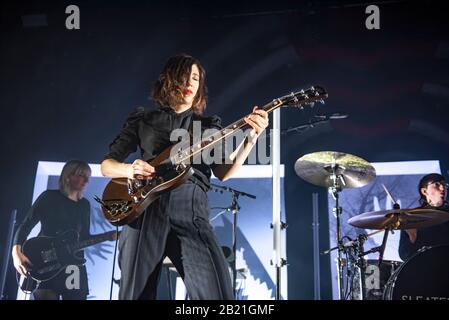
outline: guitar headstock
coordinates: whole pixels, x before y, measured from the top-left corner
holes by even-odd
[[[296,107],[303,108],[307,105],[313,107],[316,102],[324,104],[324,99],[328,97],[328,93],[323,87],[319,86],[312,86],[310,88],[296,92],[293,92],[277,99],[279,103],[284,106]]]

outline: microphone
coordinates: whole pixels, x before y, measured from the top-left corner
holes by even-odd
[[[344,119],[348,117],[348,115],[346,114],[334,113],[335,114],[331,114],[329,117],[329,119],[333,119],[337,120],[338,119]]]
[[[334,113],[329,115],[325,114],[322,114],[314,115],[315,118],[323,120],[335,120],[344,119],[348,117],[348,115],[346,114]]]
[[[240,195],[248,197],[254,199],[256,199],[256,196],[242,191],[239,191],[235,189],[229,187],[217,185],[212,183],[211,182],[210,186],[213,191],[223,193],[223,191],[226,191],[232,193],[233,195],[240,196]]]

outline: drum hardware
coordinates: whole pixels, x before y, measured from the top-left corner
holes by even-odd
[[[363,245],[367,238],[368,237],[359,237],[358,245],[357,250],[357,262],[356,264],[359,269],[360,275],[360,285],[361,299],[364,300],[366,299],[366,281],[365,277],[366,271],[367,266],[366,261],[363,257],[367,255],[372,253],[379,252],[377,264],[379,271],[382,264],[385,249],[389,233],[392,232],[393,234],[393,226],[398,224],[393,224],[389,225],[382,230],[382,229],[370,234],[372,235],[382,231],[384,231],[383,239],[381,245],[373,248],[365,252]],[[400,210],[400,206],[393,197],[384,184],[382,186],[393,205],[393,210]]]
[[[429,252],[433,247],[428,247],[420,250],[410,259],[393,272],[385,285],[385,289],[383,292],[383,299],[401,299],[408,297],[407,299],[417,299],[425,294],[447,299],[449,296],[449,274],[447,271],[449,267],[449,247],[443,248]],[[358,253],[361,256],[375,252],[379,252],[379,257],[377,265],[380,268],[383,261],[383,255],[388,237],[388,234],[397,230],[428,227],[449,221],[449,212],[433,209],[401,209],[399,205],[385,186],[381,184],[393,204],[393,210],[384,210],[364,213],[349,219],[348,223],[356,227],[368,229],[378,229],[378,232],[385,230],[382,244],[365,252],[361,249]],[[446,259],[441,258],[436,264],[440,264],[444,266],[432,265],[433,270],[432,273],[438,274],[439,278],[433,278],[433,283],[429,286],[429,281],[424,280],[416,276],[420,272],[427,269],[427,262],[424,258],[433,254],[438,255]],[[365,275],[366,265],[360,264],[360,270],[362,278]],[[416,266],[410,261],[413,257],[415,260]],[[366,285],[363,279],[362,287]],[[419,284],[415,284],[415,277]],[[364,287],[362,293],[366,292]],[[431,286],[435,286],[436,290]]]
[[[343,273],[343,265],[342,254],[346,253],[344,244],[342,243],[340,218],[342,213],[342,209],[339,203],[339,193],[346,188],[356,188],[361,187],[369,183],[376,175],[374,167],[369,163],[363,159],[350,154],[340,152],[328,151],[323,151],[304,155],[295,162],[295,171],[297,175],[306,181],[317,186],[326,187],[335,200],[334,214],[336,219],[337,267],[338,272],[339,294],[339,299],[345,299],[345,295]]]
[[[342,266],[346,267],[347,288],[348,292],[343,295],[345,300],[350,297],[354,300],[354,286],[355,288],[354,279],[358,272],[360,276],[358,286],[360,289],[361,294],[360,299],[364,300],[365,296],[364,295],[366,291],[365,282],[365,272],[367,263],[364,257],[369,254],[376,252],[380,252],[385,248],[386,240],[379,246],[364,252],[364,244],[369,237],[381,232],[385,230],[378,230],[367,234],[359,234],[354,240],[347,236],[343,237],[349,239],[349,241],[339,246],[336,246],[321,253],[322,255],[327,254],[334,250],[339,249],[346,257],[346,266],[342,261]]]

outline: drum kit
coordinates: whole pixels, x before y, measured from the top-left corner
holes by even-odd
[[[416,299],[420,297],[449,299],[449,246],[431,247],[424,247],[404,263],[394,262],[383,262],[383,255],[386,245],[388,234],[394,230],[400,230],[429,227],[449,221],[449,213],[444,211],[429,209],[400,209],[384,185],[383,187],[394,204],[392,210],[366,212],[350,218],[347,222],[352,226],[359,228],[377,230],[369,234],[359,234],[356,240],[343,243],[341,232],[341,221],[342,209],[339,202],[339,194],[343,189],[352,188],[360,188],[370,183],[376,176],[375,168],[366,160],[350,154],[331,151],[323,151],[304,155],[297,160],[294,168],[297,175],[304,180],[316,186],[326,187],[335,200],[334,215],[336,219],[336,247],[330,249],[323,253],[327,253],[337,249],[337,268],[339,292],[339,299],[370,299],[370,278],[370,267],[374,265],[373,261],[365,259],[366,254],[379,252],[378,269],[384,274],[383,269],[387,269],[388,278],[381,279],[381,284],[377,281],[377,289],[381,288],[381,292],[376,292],[376,297],[381,296],[385,299]],[[382,231],[384,232],[382,244],[369,250],[365,251],[364,244],[367,238]],[[423,276],[418,276],[424,268],[430,280]],[[425,263],[425,258],[433,258]],[[347,286],[344,285],[345,275]],[[346,266],[346,275],[343,273]]]

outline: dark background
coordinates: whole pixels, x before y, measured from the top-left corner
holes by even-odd
[[[312,110],[282,109],[282,128],[288,128],[307,123],[315,112],[349,114],[347,119],[325,123],[303,133],[293,133],[282,137],[282,161],[286,166],[287,255],[289,265],[289,299],[313,299],[312,220],[312,192],[318,192],[320,197],[320,230],[321,250],[328,246],[327,191],[306,183],[296,176],[292,165],[301,156],[311,152],[329,150],[351,153],[372,162],[439,159],[446,177],[449,160],[448,146],[449,52],[447,8],[443,1],[377,1],[380,11],[380,30],[367,30],[365,25],[367,1],[272,1],[268,3],[235,1],[135,1],[4,1],[0,6],[0,100],[1,106],[0,253],[3,258],[9,217],[13,209],[18,209],[18,220],[22,219],[30,205],[38,160],[65,161],[75,158],[98,164],[129,112],[138,105],[152,106],[148,98],[151,86],[168,57],[183,51],[200,59],[208,72],[209,103],[207,113],[220,115],[226,125],[248,113],[253,105],[262,105],[281,95],[316,84],[324,86],[330,94],[325,105]],[[72,3],[78,5],[81,13],[81,30],[65,29],[65,8]],[[331,299],[329,258],[321,257],[321,291],[323,299]],[[14,299],[16,288],[13,269],[10,265],[5,298]]]

